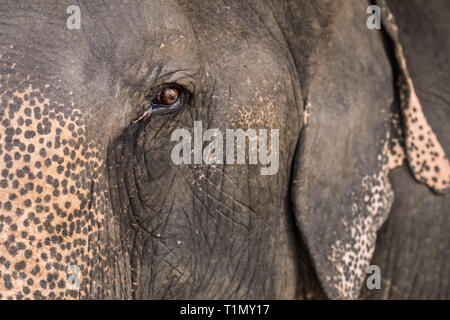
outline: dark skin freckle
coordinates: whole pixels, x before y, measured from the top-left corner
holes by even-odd
[[[15,264],[15,270],[20,271],[20,270],[24,270],[26,266],[26,262],[25,261],[21,261]]]

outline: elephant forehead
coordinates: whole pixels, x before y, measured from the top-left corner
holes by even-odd
[[[68,287],[66,268],[75,265],[81,272],[80,279],[87,275],[88,261],[92,258],[93,252],[88,250],[89,236],[96,232],[97,225],[95,221],[101,214],[92,210],[98,203],[98,197],[92,197],[92,190],[102,175],[98,172],[101,162],[96,148],[84,141],[84,126],[80,123],[80,113],[74,108],[71,114],[64,113],[30,85],[23,90],[10,91],[0,87],[1,99],[0,128],[0,273],[0,297],[3,298],[80,297],[80,291]]]
[[[272,20],[262,23],[258,14],[244,4],[234,4],[229,7],[221,8],[209,8],[209,3],[199,10],[192,8],[187,8],[193,31],[197,39],[199,56],[202,61],[208,87],[214,87],[210,108],[218,108],[214,110],[216,115],[223,113],[223,116],[217,116],[216,119],[227,120],[227,125],[240,128],[279,128],[283,126],[287,118],[298,118],[301,114],[301,107],[295,97],[301,97],[300,86],[295,65],[288,46],[277,25]],[[216,19],[202,15],[203,10],[216,10]],[[246,12],[245,17],[239,13]]]
[[[215,68],[220,69],[220,73],[215,71],[212,76],[215,82],[217,90],[216,96],[219,101],[215,105],[224,113],[224,117],[233,128],[281,128],[288,121],[299,118],[301,111],[300,106],[296,104],[295,95],[299,94],[299,86],[295,86],[291,70],[289,68],[289,62],[265,44],[255,40],[255,43],[238,48],[221,61]]]

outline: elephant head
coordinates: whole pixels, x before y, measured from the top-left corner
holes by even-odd
[[[237,1],[222,6],[206,1],[152,1],[131,3],[80,1],[81,29],[66,29],[68,2],[1,2],[0,12],[12,12],[11,16],[0,15],[0,170],[0,290],[1,298],[114,298],[118,299],[235,298],[287,298],[315,296],[316,278],[329,298],[357,298],[374,250],[377,231],[389,213],[393,197],[387,174],[406,157],[415,177],[440,193],[449,185],[449,163],[442,148],[426,120],[409,75],[392,16],[382,2],[385,31],[369,31],[365,26],[367,3],[359,1]],[[269,153],[277,156],[278,170],[268,175],[261,175],[261,163],[252,162],[249,151],[243,163],[201,160],[209,141],[219,142],[218,132],[226,134],[229,129],[259,132],[257,148],[260,153],[263,129],[279,133],[276,150],[272,134]],[[173,162],[174,132],[183,128],[201,148],[183,156],[193,162],[177,164]],[[217,129],[208,138],[197,140],[206,129]],[[67,281],[68,273],[81,283]],[[250,136],[244,145],[253,143]],[[226,148],[235,146],[235,139]]]

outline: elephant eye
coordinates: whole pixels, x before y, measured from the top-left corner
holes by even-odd
[[[162,115],[176,112],[180,110],[184,103],[185,98],[189,98],[189,94],[181,86],[174,84],[170,84],[172,85],[167,85],[161,88],[156,88],[146,96],[146,105],[147,109],[138,119],[131,121],[135,124],[146,117],[152,114],[157,114]]]
[[[180,86],[176,84],[170,84],[159,88],[151,94],[147,98],[150,103],[150,107],[149,112],[152,114],[164,114],[176,112],[183,106],[185,98],[187,98],[187,94],[185,90]]]
[[[181,95],[181,93],[179,89],[175,87],[166,87],[159,92],[155,98],[152,103],[157,105],[164,106],[170,106],[176,103],[179,99]]]
[[[169,86],[162,89],[156,94],[156,96],[152,101],[152,106],[163,107],[170,107],[177,103],[181,96],[181,89],[177,87],[173,86]]]

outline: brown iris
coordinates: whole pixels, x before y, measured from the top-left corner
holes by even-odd
[[[178,89],[169,87],[164,89],[157,95],[156,99],[156,103],[162,105],[171,105],[175,103],[178,99],[180,95],[180,93]]]

